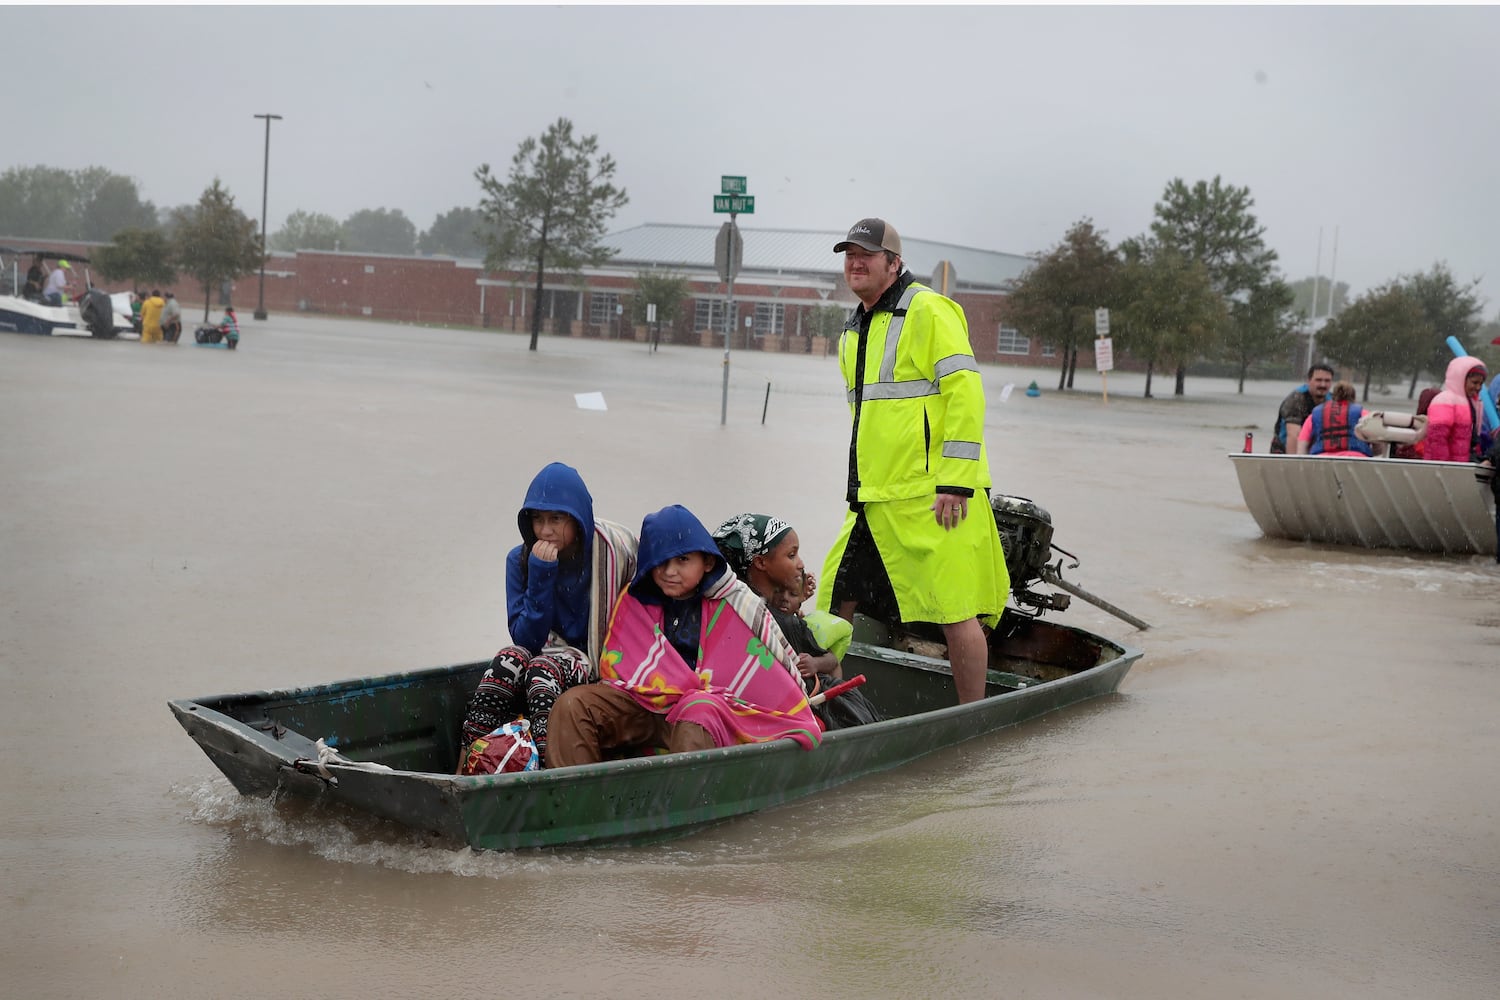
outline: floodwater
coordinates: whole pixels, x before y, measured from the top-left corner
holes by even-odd
[[[0,742],[7,764],[0,821],[0,965],[14,997],[500,996],[522,989],[549,997],[771,996],[1489,998],[1500,988],[1500,573],[1491,557],[1432,557],[1263,540],[1224,457],[1252,426],[1262,449],[1283,384],[1190,379],[1187,399],[1141,400],[1139,377],[1081,375],[1076,394],[1054,393],[1056,373],[987,366],[989,454],[999,491],[1033,498],[1053,514],[1057,543],[1083,559],[1070,578],[1155,626],[1144,634],[1080,601],[1058,617],[1146,650],[1118,693],[806,801],[652,848],[506,854],[455,850],[374,822],[238,797],[168,714],[167,699],[325,681],[486,657],[504,641],[503,563],[526,482],[549,459],[580,467],[601,515],[635,525],[646,511],[680,501],[710,523],[748,507],[792,520],[815,568],[838,527],[847,417],[833,359],[734,353],[727,426],[720,426],[722,351],[548,338],[534,355],[520,336],[277,315],[248,327],[240,351],[0,335],[0,679]],[[576,409],[573,392],[603,392],[608,412]]]

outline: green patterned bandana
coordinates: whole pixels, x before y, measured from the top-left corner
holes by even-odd
[[[790,524],[770,515],[745,513],[730,518],[721,524],[712,534],[721,553],[734,573],[743,580],[747,578],[751,561],[757,556],[772,551],[792,528]]]

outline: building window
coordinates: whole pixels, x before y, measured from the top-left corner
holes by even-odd
[[[594,292],[590,294],[589,321],[591,325],[603,327],[608,325],[615,319],[616,307],[619,303],[619,296],[615,293],[608,293]]]
[[[999,329],[997,352],[1004,355],[1030,355],[1030,345],[1029,338],[1022,336],[1017,329],[1006,327],[1002,325]]]
[[[753,331],[756,337],[781,335],[785,330],[784,307],[782,303],[757,303],[754,308]]]
[[[1045,344],[1041,346],[1040,354],[1042,358],[1052,358],[1056,357],[1056,350],[1055,346],[1049,344]]]
[[[723,331],[725,323],[725,311],[728,300],[710,299],[695,299],[695,330]]]

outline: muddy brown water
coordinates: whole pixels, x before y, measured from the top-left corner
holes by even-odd
[[[722,351],[548,338],[534,355],[520,336],[276,315],[248,326],[240,351],[0,335],[0,679],[0,739],[7,765],[0,819],[0,962],[11,997],[487,996],[525,989],[546,996],[1494,997],[1500,977],[1500,573],[1493,562],[1266,541],[1244,508],[1226,455],[1252,426],[1262,446],[1283,385],[1190,379],[1188,399],[1141,400],[1139,377],[1112,375],[1107,406],[1091,372],[1072,396],[1052,392],[1054,373],[989,366],[988,447],[999,491],[1033,498],[1052,513],[1058,543],[1083,558],[1069,577],[1156,626],[1143,634],[1081,602],[1058,617],[1146,650],[1119,692],[808,801],[654,847],[583,852],[483,853],[437,845],[376,822],[238,797],[169,716],[167,699],[324,681],[486,657],[504,640],[503,562],[527,480],[554,458],[580,467],[602,515],[631,524],[663,504],[680,501],[711,523],[743,508],[780,512],[794,523],[815,567],[838,529],[847,418],[833,359],[734,353],[727,426],[719,426]],[[574,392],[603,392],[608,412],[578,410]]]

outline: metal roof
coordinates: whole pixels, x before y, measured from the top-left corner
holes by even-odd
[[[768,276],[842,278],[842,257],[831,250],[845,235],[845,231],[759,229],[739,226],[744,245],[744,272],[753,272],[756,281]],[[714,242],[720,226],[648,223],[606,235],[603,242],[617,251],[609,266],[697,269],[714,269]],[[902,236],[903,260],[916,276],[926,279],[941,260],[951,261],[958,288],[1001,290],[1009,285],[1035,262],[1029,257]]]

